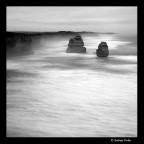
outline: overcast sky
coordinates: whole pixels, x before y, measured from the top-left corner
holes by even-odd
[[[104,32],[127,33],[132,34],[137,34],[137,7],[59,7],[61,6],[54,7],[50,6],[52,7],[7,7],[7,31],[64,31],[62,30],[69,31],[83,31]]]

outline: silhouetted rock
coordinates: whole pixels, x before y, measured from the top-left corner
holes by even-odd
[[[99,57],[106,57],[110,54],[109,53],[108,47],[106,42],[102,42],[98,45],[98,49],[96,51],[96,55]]]
[[[84,46],[84,43],[81,37],[81,35],[76,35],[76,36],[70,39],[69,42],[68,47],[66,52],[69,53],[85,53],[86,52],[86,48],[82,46]]]

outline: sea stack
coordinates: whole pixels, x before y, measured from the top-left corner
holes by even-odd
[[[79,35],[74,36],[76,37],[70,38],[67,50],[66,49],[66,53],[85,53],[86,52],[86,48],[84,47],[84,43],[81,37],[81,35],[77,34]]]
[[[106,42],[102,42],[98,45],[98,49],[96,51],[96,55],[99,57],[106,57],[110,54],[109,53],[108,47]]]

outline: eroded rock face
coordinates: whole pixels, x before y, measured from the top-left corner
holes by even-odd
[[[69,53],[85,53],[86,52],[86,48],[84,47],[84,43],[80,35],[76,35],[75,37],[70,39],[69,42],[68,47],[66,52]]]
[[[109,53],[108,47],[106,42],[102,42],[98,45],[98,49],[96,51],[96,55],[99,57],[106,57],[110,54]]]

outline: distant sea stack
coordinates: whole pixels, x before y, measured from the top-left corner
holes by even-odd
[[[71,38],[70,38],[67,50],[66,49],[66,53],[85,53],[86,52],[86,48],[84,47],[84,43],[82,39],[80,34],[77,34],[75,37]]]
[[[108,47],[106,42],[102,42],[98,45],[98,49],[96,51],[96,55],[99,57],[106,57],[110,54],[109,53]]]

